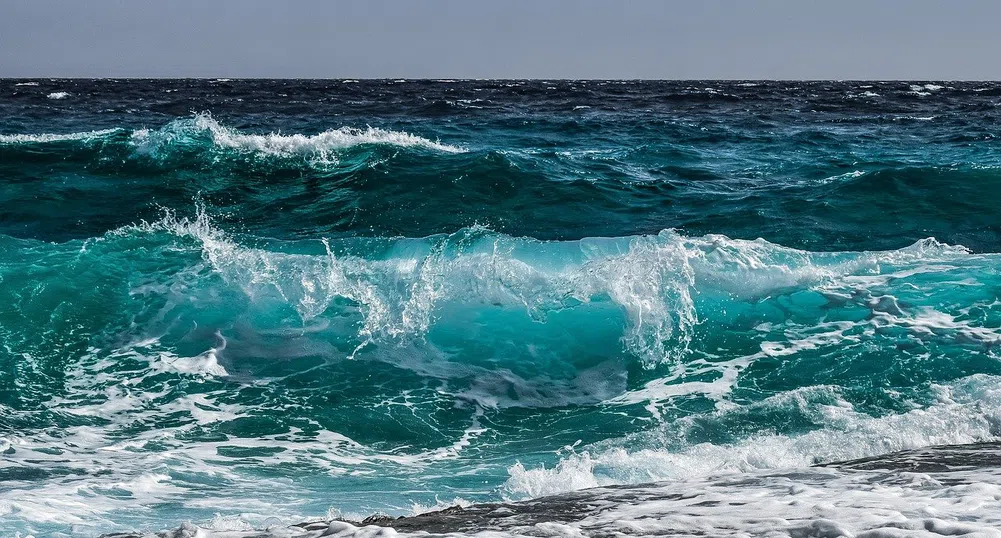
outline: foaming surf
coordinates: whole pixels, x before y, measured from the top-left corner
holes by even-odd
[[[780,469],[801,469],[815,465],[875,456],[930,446],[969,444],[1001,441],[1001,413],[993,411],[1001,401],[1001,378],[977,375],[946,385],[933,385],[930,389],[936,396],[935,403],[899,414],[876,417],[856,411],[853,405],[838,396],[838,390],[831,387],[812,387],[781,394],[750,406],[729,406],[715,413],[714,418],[686,419],[625,439],[595,444],[590,450],[565,456],[555,467],[530,469],[521,464],[511,467],[504,490],[510,499],[528,499],[601,486],[682,480],[729,473],[744,473]],[[679,430],[697,427],[696,421],[715,420],[727,422],[727,415],[761,412],[763,408],[771,411],[797,409],[792,414],[803,413],[820,428],[798,435],[757,434],[733,444],[702,443],[680,449],[655,448],[658,444],[670,445],[669,439],[684,436]]]
[[[620,487],[596,487],[572,493],[546,496],[527,502],[506,502],[471,505],[460,501],[448,508],[401,517],[374,516],[360,520],[330,519],[287,525],[276,521],[266,530],[251,530],[245,521],[218,520],[202,527],[186,524],[173,532],[109,535],[118,538],[193,536],[241,538],[279,536],[293,538],[343,537],[444,536],[564,537],[569,536],[805,536],[885,538],[890,537],[1001,536],[999,510],[1001,459],[998,443],[946,446],[888,454],[884,456],[785,471],[756,471]]]

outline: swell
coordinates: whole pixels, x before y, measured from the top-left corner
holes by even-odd
[[[740,321],[740,308],[756,308],[784,297],[796,297],[829,316],[889,317],[902,325],[921,325],[922,309],[935,306],[919,302],[908,309],[900,304],[914,293],[895,281],[925,275],[930,279],[987,278],[979,272],[994,266],[996,255],[972,255],[968,249],[926,239],[900,250],[880,252],[810,252],[776,245],[763,240],[747,241],[716,235],[692,237],[668,229],[656,235],[551,241],[509,236],[479,226],[428,238],[358,238],[282,241],[246,237],[247,245],[215,226],[202,207],[194,218],[180,217],[169,211],[160,220],[123,227],[91,240],[69,243],[58,249],[66,256],[75,249],[102,264],[101,255],[125,260],[142,274],[146,267],[158,267],[159,257],[186,270],[204,262],[212,271],[198,279],[218,278],[264,308],[288,309],[303,325],[336,312],[357,317],[358,326],[351,340],[360,347],[377,340],[425,338],[435,325],[451,323],[445,312],[457,313],[466,308],[492,309],[544,323],[549,315],[578,311],[600,318],[617,311],[614,321],[623,325],[623,347],[650,368],[683,356],[698,326]],[[971,343],[993,344],[993,332],[939,320],[942,333],[958,332]],[[8,248],[26,257],[45,256],[46,245],[7,238]],[[152,259],[134,258],[126,251],[139,245]],[[970,300],[981,297],[975,285],[969,292]],[[16,274],[20,265],[12,261],[7,268]]]
[[[195,116],[152,131],[109,130],[62,135],[9,135],[0,148],[0,169],[12,179],[0,186],[11,205],[0,222],[2,233],[54,241],[90,237],[140,219],[155,219],[160,206],[181,208],[197,195],[226,213],[240,216],[240,226],[256,235],[295,239],[323,236],[425,236],[480,225],[511,235],[553,240],[652,234],[671,227],[692,235],[718,233],[737,238],[765,237],[775,242],[809,250],[896,249],[928,236],[987,252],[1000,250],[1001,224],[989,203],[1001,184],[1000,170],[989,161],[979,164],[910,164],[904,157],[851,163],[839,154],[818,153],[747,176],[745,159],[708,161],[700,150],[673,143],[633,148],[546,150],[480,149],[454,153],[457,148],[400,132],[336,130],[314,135],[248,134],[222,126],[207,116]]]

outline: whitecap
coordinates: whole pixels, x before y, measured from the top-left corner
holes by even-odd
[[[119,129],[106,129],[93,131],[61,134],[55,133],[27,134],[12,134],[6,135],[0,134],[0,144],[13,144],[44,143],[70,141],[85,141],[102,138],[120,131]]]
[[[896,116],[892,119],[895,121],[903,120],[922,121],[931,121],[937,118],[937,116],[908,116]]]
[[[274,132],[267,134],[248,134],[223,125],[207,114],[198,114],[191,118],[176,121],[158,130],[142,129],[133,132],[132,140],[139,151],[154,153],[169,151],[171,145],[192,137],[208,136],[215,147],[246,152],[265,156],[288,157],[298,155],[311,156],[322,162],[336,162],[335,151],[367,144],[422,148],[447,153],[462,153],[464,149],[405,132],[388,130],[375,127],[358,128],[352,127],[342,127],[325,131],[314,135]]]

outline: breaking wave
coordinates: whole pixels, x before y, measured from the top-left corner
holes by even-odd
[[[49,410],[81,424],[61,434],[29,430],[2,438],[14,482],[48,470],[54,457],[80,472],[95,473],[89,487],[98,500],[85,512],[66,510],[58,521],[71,524],[129,508],[114,492],[124,490],[148,503],[187,500],[208,476],[218,476],[218,499],[198,507],[214,511],[257,486],[256,466],[293,465],[303,473],[365,473],[388,469],[413,481],[488,449],[505,455],[486,467],[505,498],[523,499],[605,485],[695,479],[722,473],[782,469],[935,444],[996,440],[999,432],[997,346],[1001,339],[995,295],[997,257],[927,239],[891,252],[813,252],[717,235],[687,236],[668,229],[656,235],[551,241],[514,237],[477,227],[425,238],[355,238],[276,241],[225,232],[202,208],[187,218],[168,211],[161,219],[118,228],[99,237],[59,244],[3,237],[8,262],[0,276],[0,300],[17,307],[0,332],[6,345],[23,351],[5,366],[16,386],[45,386]],[[521,452],[524,409],[574,415],[604,429],[596,435],[571,425],[531,426],[547,432],[546,444],[565,455],[554,467]],[[46,489],[13,488],[4,502],[23,519],[34,521],[77,493],[79,482],[54,478]],[[63,369],[71,374],[60,381],[45,373],[64,356],[58,339],[68,322],[88,343]],[[375,405],[406,410],[377,418],[360,411]],[[108,472],[102,453],[127,450]],[[229,467],[218,458],[249,458],[247,467]],[[340,418],[317,424],[317,408]],[[190,436],[205,436],[195,452],[186,447]],[[421,435],[387,433],[401,427]],[[181,451],[164,460],[162,450]]]
[[[96,141],[125,147],[135,154],[170,160],[178,153],[182,154],[199,151],[212,153],[231,152],[263,158],[305,158],[314,163],[336,163],[338,152],[365,146],[389,146],[447,153],[462,153],[462,148],[408,133],[368,126],[364,128],[342,127],[311,135],[275,132],[264,134],[246,133],[221,124],[205,112],[188,118],[178,119],[156,129],[141,129],[130,131],[123,129],[112,129],[74,133],[10,134],[0,135],[0,145],[20,145],[75,141],[88,142]],[[62,99],[69,95],[62,92],[60,97],[49,97],[55,99]]]

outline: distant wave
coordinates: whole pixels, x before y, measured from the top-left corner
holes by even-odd
[[[334,151],[362,145],[389,145],[403,147],[414,147],[449,153],[460,153],[463,149],[408,133],[371,127],[361,128],[345,127],[329,130],[313,135],[273,133],[267,134],[248,134],[222,125],[207,114],[199,114],[191,118],[175,121],[160,129],[155,130],[141,129],[133,133],[132,140],[141,151],[161,151],[177,141],[185,138],[207,136],[216,147],[271,156],[288,157],[298,155],[317,156],[323,159],[330,159]]]
[[[90,141],[103,138],[121,132],[121,129],[107,129],[91,131],[61,134],[52,133],[30,134],[0,134],[0,145],[37,144],[72,141]]]
[[[231,152],[264,158],[281,158],[302,157],[317,163],[337,162],[337,152],[368,145],[382,145],[406,148],[413,148],[445,153],[462,153],[465,149],[409,133],[372,127],[342,127],[311,135],[295,133],[288,134],[279,132],[264,134],[246,133],[221,124],[209,115],[204,113],[173,121],[157,129],[140,129],[133,131],[117,129],[60,134],[54,133],[0,135],[0,145],[25,144],[43,144],[52,142],[105,140],[113,143],[124,142],[135,154],[168,158],[175,152],[207,151],[212,152]],[[122,133],[129,133],[126,139],[115,138]]]

